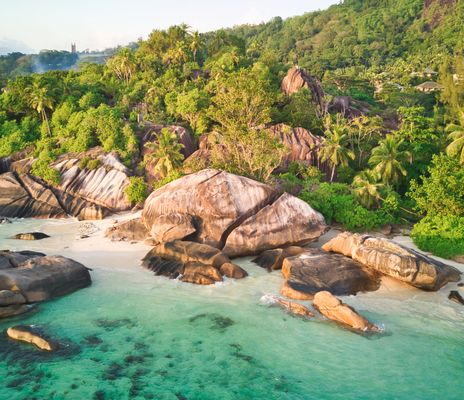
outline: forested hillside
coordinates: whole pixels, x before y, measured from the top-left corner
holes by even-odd
[[[184,174],[210,166],[264,181],[296,194],[323,213],[328,221],[340,223],[353,230],[373,229],[388,225],[416,223],[412,235],[418,245],[446,257],[464,255],[464,0],[421,1],[417,0],[351,0],[322,11],[284,20],[278,18],[257,26],[244,26],[202,34],[191,31],[186,25],[174,26],[165,31],[156,30],[135,46],[123,48],[103,65],[84,63],[78,71],[51,71],[41,74],[21,73],[5,82],[0,98],[0,165],[6,165],[17,173],[28,172],[52,185],[59,185],[62,178],[52,162],[66,153],[77,153],[81,159],[80,169],[97,169],[101,165],[84,152],[97,146],[118,156],[134,175],[125,193],[134,204],[143,201],[149,187],[158,187]],[[301,146],[303,137],[314,145],[288,161],[289,142]],[[26,159],[21,168],[15,168],[15,162]],[[186,152],[187,142],[193,145]]]

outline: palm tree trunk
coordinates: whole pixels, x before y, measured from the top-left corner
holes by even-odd
[[[46,114],[46,111],[44,110],[42,110],[42,118],[45,123],[46,123],[47,127],[47,129],[49,137],[51,137],[51,132],[49,123],[48,118]]]
[[[335,172],[335,168],[336,168],[335,164],[333,164],[332,169],[330,181],[332,183],[334,178]]]

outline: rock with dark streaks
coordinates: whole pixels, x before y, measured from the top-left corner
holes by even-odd
[[[380,274],[347,257],[337,254],[332,254],[316,249],[307,249],[304,253],[283,259],[282,274],[287,281],[288,290],[286,290],[286,296],[293,298],[292,295],[295,295],[296,299],[301,299],[305,295],[312,296],[321,291],[329,291],[335,295],[353,295],[359,292],[364,292],[377,290],[380,286]]]
[[[51,237],[50,236],[44,233],[40,232],[30,232],[28,233],[20,233],[13,236],[12,239],[23,240],[41,240],[47,238]]]
[[[448,297],[450,300],[462,305],[464,305],[464,299],[458,291],[452,290],[454,291],[451,291]]]
[[[263,251],[270,249],[295,245],[304,245],[316,240],[327,231],[324,217],[313,209],[305,201],[285,193],[274,202],[268,205],[244,221],[229,234],[222,252],[232,257],[258,254]]]
[[[323,247],[324,250],[343,254],[362,264],[383,274],[387,275],[423,290],[432,291],[438,290],[449,282],[456,282],[460,280],[461,273],[457,269],[422,254],[412,249],[407,248],[387,239],[355,234],[348,232],[343,232],[328,242]]]

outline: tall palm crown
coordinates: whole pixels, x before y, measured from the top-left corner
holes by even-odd
[[[338,165],[347,166],[350,160],[355,158],[354,152],[347,147],[349,142],[348,127],[342,118],[337,117],[334,121],[330,115],[328,115],[325,120],[325,136],[319,154],[322,162],[327,162],[332,166],[331,181],[333,181],[335,170]]]
[[[47,89],[38,85],[39,84],[34,84],[31,88],[29,92],[29,102],[31,107],[39,113],[43,121],[46,122],[49,135],[51,134],[46,111],[53,109],[53,103],[52,99],[49,95]]]
[[[195,31],[191,33],[190,50],[192,51],[193,55],[193,60],[196,61],[196,57],[199,50],[200,51],[203,45],[201,36],[199,32]]]
[[[391,134],[386,136],[386,138],[379,142],[379,146],[373,149],[372,154],[369,160],[369,164],[375,172],[379,174],[381,181],[386,184],[398,184],[402,177],[406,176],[407,172],[404,165],[411,157],[410,151],[402,150],[402,147],[404,140],[398,138]]]
[[[379,174],[373,171],[367,170],[361,172],[357,175],[355,177],[352,184],[354,193],[357,197],[362,205],[368,208],[370,208],[378,204],[381,199],[380,190],[384,187],[383,183],[379,182],[380,179]]]
[[[464,164],[464,110],[461,114],[460,123],[458,124],[451,124],[447,126],[446,131],[451,142],[448,146],[446,150],[447,154],[451,156],[458,156],[460,164]]]
[[[177,141],[177,137],[175,133],[171,133],[168,129],[163,129],[160,134],[157,142],[148,143],[144,146],[154,151],[153,153],[148,157],[157,161],[153,170],[163,178],[167,177],[173,170],[181,166],[184,158],[181,151],[184,146]]]

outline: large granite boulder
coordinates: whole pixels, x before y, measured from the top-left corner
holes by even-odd
[[[0,214],[5,217],[32,217],[55,218],[62,218],[66,217],[66,212],[59,206],[55,196],[47,189],[42,184],[43,191],[34,198],[34,194],[27,190],[27,185],[17,176],[14,173],[8,172],[0,175]]]
[[[277,124],[269,128],[270,132],[278,141],[284,145],[287,150],[282,163],[281,168],[286,169],[290,163],[297,161],[310,165],[318,167],[321,167],[318,154],[323,141],[321,137],[314,135],[309,131],[301,127],[293,128],[284,124]]]
[[[379,272],[392,277],[421,289],[429,291],[434,291],[438,290],[449,282],[455,282],[459,281],[461,273],[455,268],[447,265],[387,239],[355,234],[349,232],[345,232],[340,234],[328,242],[323,247],[324,250],[343,254],[362,264]]]
[[[350,119],[360,117],[366,115],[370,112],[370,108],[368,103],[353,99],[349,96],[335,96],[332,100],[329,106],[329,109],[331,112],[341,114],[344,118],[348,118]]]
[[[281,89],[286,95],[291,95],[303,88],[311,90],[313,102],[320,112],[326,109],[326,103],[322,86],[319,80],[311,75],[305,70],[297,66],[295,66],[289,70],[287,74],[284,78],[281,85]]]
[[[149,231],[154,232],[157,240],[171,240],[170,231],[175,231],[175,238],[184,238],[187,234],[189,240],[209,245],[223,250],[225,254],[234,257],[251,254],[256,254],[268,249],[296,244],[305,244],[315,240],[326,231],[325,219],[306,203],[288,194],[279,195],[272,187],[243,177],[217,170],[208,169],[181,178],[153,192],[146,201],[142,215],[142,220]],[[185,216],[180,228],[175,223]],[[165,226],[166,232],[160,231],[160,225]]]
[[[274,202],[266,206],[255,214],[244,221],[230,233],[223,248],[223,252],[232,257],[257,254],[268,249],[294,245],[303,245],[316,240],[327,231],[323,216],[311,208],[307,203],[296,197],[284,193]]]
[[[221,247],[224,233],[236,224],[259,210],[263,205],[267,204],[274,195],[274,191],[268,186],[246,178],[211,169],[207,169],[194,174],[183,177],[153,192],[146,201],[142,216],[143,221],[149,230],[153,228],[159,218],[166,218],[170,215],[186,215],[192,217],[195,224],[196,230],[194,237],[195,241],[217,247]]]
[[[9,266],[0,269],[0,292],[5,291],[16,292],[19,304],[23,303],[23,297],[27,303],[38,302],[65,295],[74,291],[90,285],[91,281],[89,271],[85,266],[73,260],[59,256],[40,256],[35,253],[28,253],[0,252],[0,260],[8,260]]]
[[[129,177],[129,171],[119,160],[116,154],[106,153],[100,148],[95,148],[83,153],[62,155],[54,162],[50,166],[58,171],[60,175],[60,183],[56,185],[49,184],[30,174],[31,167],[34,161],[32,158],[16,161],[10,165],[10,172],[0,175],[0,212],[1,216],[14,217],[63,218],[70,215],[82,219],[101,219],[113,212],[128,210],[131,206],[125,195],[125,188],[130,184]],[[83,161],[88,160],[97,160],[96,168],[89,169]]]
[[[377,290],[380,286],[380,274],[347,257],[337,254],[332,254],[316,249],[309,249],[298,255],[283,259],[282,274],[287,281],[283,284],[285,289],[288,285],[289,290],[282,290],[282,293],[291,298],[300,299],[306,295],[309,297],[313,296],[320,291],[329,291],[335,295],[353,295],[359,292],[364,292]]]
[[[379,328],[370,322],[364,317],[359,314],[351,307],[347,305],[327,291],[321,291],[314,296],[313,305],[322,315],[340,324],[356,331],[365,333],[374,332],[380,332]]]

